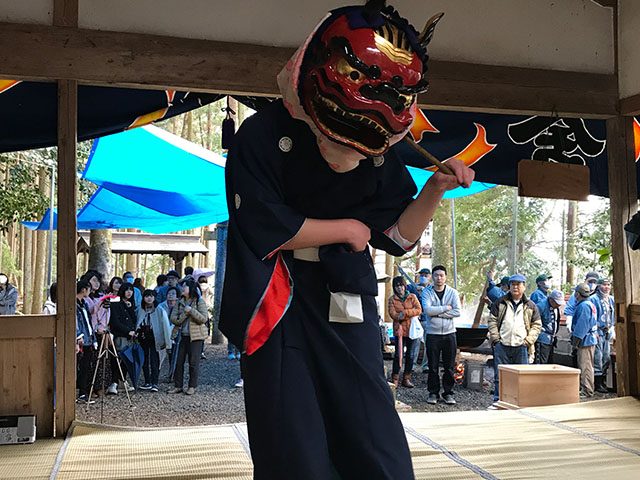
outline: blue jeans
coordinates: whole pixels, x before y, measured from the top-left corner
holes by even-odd
[[[599,376],[606,375],[611,360],[610,345],[608,338],[608,334],[605,334],[603,330],[598,330],[598,342],[596,345],[594,357],[594,375]]]
[[[493,346],[494,358],[494,383],[495,387],[494,394],[494,401],[499,401],[499,371],[498,366],[502,364],[528,364],[528,350],[526,345],[517,346],[515,347],[502,345],[504,344],[499,342]]]

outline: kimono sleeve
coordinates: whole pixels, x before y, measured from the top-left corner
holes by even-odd
[[[236,223],[244,241],[257,258],[264,260],[277,251],[282,245],[295,236],[305,221],[305,217],[286,204],[282,187],[283,160],[275,146],[278,140],[271,137],[265,117],[247,119],[234,139],[234,144],[228,155],[226,170],[227,201],[230,218]]]
[[[417,192],[416,186],[410,174],[405,166],[394,151],[390,150],[385,156],[385,161],[378,174],[378,189],[375,197],[370,203],[364,222],[371,227],[371,245],[375,248],[382,249],[395,256],[401,256],[414,247],[415,243],[405,248],[408,245],[401,245],[396,237],[390,233],[394,228],[400,216],[412,201],[414,196]]]

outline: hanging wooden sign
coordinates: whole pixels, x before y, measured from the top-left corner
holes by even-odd
[[[568,164],[526,159],[518,162],[518,192],[519,196],[586,201],[590,193],[590,169],[584,165]]]

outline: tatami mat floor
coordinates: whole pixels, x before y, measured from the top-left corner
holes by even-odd
[[[480,411],[441,413],[409,413],[401,415],[411,448],[416,479],[530,479],[613,478],[617,480],[640,479],[640,401],[628,397],[574,405],[533,408],[516,411]],[[252,479],[252,471],[245,424],[188,428],[151,429],[111,427],[87,424],[76,424],[66,441],[44,439],[30,445],[0,447],[0,479],[59,479],[63,480],[156,478],[163,479]]]

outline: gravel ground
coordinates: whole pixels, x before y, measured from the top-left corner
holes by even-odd
[[[226,345],[216,345],[206,344],[205,348],[206,360],[202,360],[200,370],[199,385],[194,395],[190,396],[183,394],[167,394],[174,384],[161,382],[168,376],[166,363],[160,374],[160,392],[136,391],[131,393],[131,399],[138,425],[146,427],[169,426],[186,426],[237,423],[245,421],[243,392],[241,388],[233,388],[240,375],[239,361],[227,359]],[[117,396],[109,395],[96,399],[96,403],[87,407],[83,405],[76,405],[76,416],[78,420],[117,425],[135,426],[124,390],[120,388]],[[188,378],[188,367],[185,367],[185,379]],[[101,422],[101,410],[104,415]]]
[[[131,397],[138,426],[144,427],[209,425],[245,422],[243,390],[233,386],[239,378],[239,361],[227,359],[226,345],[216,345],[206,344],[206,360],[202,361],[200,373],[200,384],[193,396],[166,393],[174,384],[161,383],[159,393],[140,391],[132,392]],[[433,412],[463,410],[484,410],[492,403],[493,371],[489,366],[484,369],[484,385],[482,391],[470,390],[457,385],[454,390],[456,405],[450,406],[440,402],[436,405],[427,404],[427,375],[417,366],[413,375],[413,382],[416,387],[412,389],[399,387],[397,393],[398,400],[411,407],[411,411],[420,411]],[[124,391],[120,389],[119,395],[100,398],[87,409],[85,405],[77,405],[76,416],[78,420],[116,425],[135,426]],[[476,362],[485,363],[488,356],[475,354],[464,357]],[[615,397],[615,394],[602,395],[597,393],[593,400]],[[391,372],[391,360],[385,360],[386,372]],[[166,378],[166,365],[160,375],[161,379]]]

